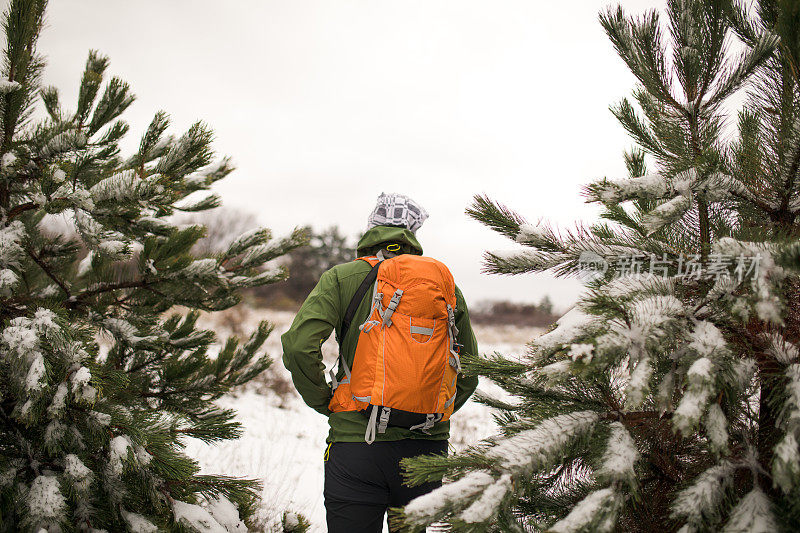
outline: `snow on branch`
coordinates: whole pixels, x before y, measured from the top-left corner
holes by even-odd
[[[512,490],[512,477],[508,474],[503,474],[500,478],[484,490],[482,494],[468,507],[460,514],[458,518],[467,523],[478,523],[487,521],[495,514],[497,509],[501,504],[503,499]]]
[[[618,180],[604,180],[587,186],[587,195],[591,201],[600,202],[606,204],[615,204],[629,199],[640,198],[662,199],[670,192],[671,188],[666,177],[660,173],[653,173],[634,178],[626,178]]]
[[[768,343],[768,351],[776,360],[785,365],[789,365],[800,361],[800,348],[795,344],[789,341],[777,332],[763,334]]]
[[[137,328],[126,320],[117,318],[107,318],[102,323],[103,327],[119,341],[127,344],[133,346],[143,342],[152,342],[158,339],[153,336],[140,336]]]
[[[163,190],[162,186],[157,185],[158,175],[154,175],[150,176],[146,179],[141,179],[135,170],[129,169],[110,176],[100,181],[90,188],[89,191],[95,203],[107,202],[111,201],[116,203],[134,201],[144,198],[152,194],[157,194]]]
[[[0,265],[4,268],[20,266],[20,260],[24,253],[21,243],[26,235],[25,227],[19,220],[15,220],[8,225],[0,230]]]
[[[650,357],[649,352],[653,349],[661,346],[665,339],[669,341],[670,337],[666,334],[673,330],[675,323],[679,323],[686,311],[684,306],[675,296],[653,295],[634,300],[628,307],[627,320],[615,319],[608,321],[609,331],[596,339],[597,353],[614,357],[627,356],[642,369],[632,377],[629,392],[631,402],[637,403],[646,389],[652,371],[650,362],[644,362]]]
[[[793,363],[786,368],[785,372],[786,380],[786,391],[787,397],[782,412],[782,420],[786,423],[800,423],[800,363]]]
[[[535,244],[542,241],[548,241],[552,239],[552,231],[547,226],[539,224],[535,225],[525,223],[520,225],[519,230],[516,236],[516,242],[523,244]]]
[[[208,504],[207,508],[209,512],[219,524],[225,528],[227,533],[248,533],[248,528],[240,518],[239,512],[236,506],[220,493],[216,498],[212,497],[208,499]]]
[[[629,381],[625,391],[625,407],[630,408],[638,407],[645,400],[645,394],[649,388],[650,381],[653,374],[652,358],[645,353],[641,353],[633,371],[631,372]]]
[[[705,420],[705,425],[708,437],[712,447],[717,451],[721,451],[727,449],[729,436],[728,429],[728,422],[721,407],[716,403],[712,403],[708,409]]]
[[[56,342],[59,327],[54,320],[55,315],[48,309],[40,308],[35,311],[33,319],[26,317],[19,317],[12,319],[2,331],[0,338],[0,344],[5,350],[3,358],[13,371],[11,375],[19,387],[28,394],[39,394],[46,383],[46,368],[42,345],[42,339],[51,339]],[[20,416],[26,416],[31,403],[17,404]]]
[[[573,507],[567,516],[553,525],[548,531],[555,533],[575,533],[588,530],[599,532],[608,532],[613,531],[616,524],[616,511],[619,506],[620,495],[612,488],[608,487],[591,493]]]
[[[129,437],[124,435],[119,435],[110,440],[109,447],[109,471],[115,476],[121,475],[123,470],[123,464],[129,457],[128,451],[132,450],[132,443]]]
[[[565,345],[574,343],[582,337],[601,326],[602,318],[597,316],[588,314],[575,305],[556,321],[556,328],[534,339],[530,344],[533,348],[544,352],[560,348]]]
[[[628,299],[639,297],[644,294],[660,294],[664,295],[673,294],[676,286],[677,281],[675,277],[654,276],[618,276],[602,286],[602,294],[615,298]]]
[[[227,529],[220,524],[206,509],[197,505],[175,500],[172,504],[175,522],[182,525],[187,525],[191,527],[195,530],[204,533],[229,533]]]
[[[742,260],[750,259],[750,285],[753,293],[751,297],[756,313],[760,319],[773,324],[779,325],[783,324],[783,317],[784,305],[778,294],[779,290],[777,286],[787,275],[786,270],[775,262],[775,256],[781,252],[780,246],[772,244],[741,241],[728,237],[724,237],[715,242],[714,249],[717,254],[725,255]]]
[[[221,272],[217,259],[213,258],[194,259],[190,264],[180,270],[177,274],[188,279],[197,278],[205,278],[218,276]]]
[[[254,246],[265,244],[271,237],[271,231],[265,228],[254,228],[238,236],[229,246],[225,254],[227,256],[232,257],[238,255],[247,251]]]
[[[738,502],[734,508],[728,521],[723,529],[723,533],[772,533],[780,530],[778,523],[773,513],[769,498],[758,488],[754,488]]]
[[[789,495],[796,486],[797,482],[800,477],[800,445],[795,437],[791,432],[787,432],[774,448],[774,458],[771,467],[771,471],[774,485],[781,488],[784,493]]]
[[[690,208],[692,204],[691,198],[686,196],[679,195],[659,205],[655,208],[645,214],[642,219],[642,225],[647,232],[647,235],[651,235],[668,225],[672,224],[681,219]]]
[[[191,190],[199,190],[209,188],[213,182],[220,180],[236,169],[230,157],[224,157],[195,173],[188,175],[183,178],[184,185]]]
[[[406,518],[409,523],[419,525],[429,524],[452,512],[464,509],[458,516],[460,520],[469,523],[483,522],[491,518],[513,488],[512,479],[538,469],[551,467],[569,444],[592,430],[599,419],[599,415],[591,410],[560,415],[542,421],[536,427],[496,441],[487,449],[486,458],[496,461],[502,475],[497,479],[487,472],[482,470],[471,472],[457,481],[445,485],[422,497],[415,499],[405,508]]]
[[[660,200],[673,198],[677,195],[688,196],[699,179],[698,172],[693,167],[671,177],[662,173],[651,173],[639,177],[610,180],[606,179],[593,183],[586,187],[585,192],[590,201],[608,204],[617,204],[628,200],[641,199]]]
[[[724,461],[709,468],[697,476],[692,484],[677,494],[672,504],[672,517],[686,520],[688,524],[699,528],[703,523],[716,519],[720,513],[720,508],[724,501],[725,495],[733,480],[732,476],[736,467],[729,461]]]
[[[613,481],[620,480],[631,482],[635,479],[634,465],[640,458],[640,454],[633,439],[622,423],[614,421],[610,424],[611,432],[606,445],[606,449],[601,459],[601,465],[598,471],[598,474]]]
[[[496,250],[484,253],[484,257],[486,265],[484,269],[485,273],[506,274],[520,274],[535,271],[543,271],[558,265],[563,261],[559,258],[555,257],[553,253],[532,249],[523,249],[521,250]]]
[[[694,362],[687,371],[688,386],[674,413],[673,420],[674,427],[686,435],[696,426],[705,410],[706,406],[714,393],[714,378],[716,371],[716,366],[712,360],[702,356]]]
[[[486,455],[489,459],[496,460],[501,468],[513,473],[522,472],[530,472],[534,470],[550,466],[558,459],[559,455],[569,443],[591,431],[599,419],[599,415],[593,411],[579,411],[555,416],[544,420],[535,427],[502,439],[489,449]]]
[[[69,130],[58,134],[51,138],[47,144],[40,150],[39,156],[43,159],[49,159],[61,154],[72,151],[78,150],[86,146],[88,140],[85,134],[79,131]]]
[[[405,508],[406,520],[412,524],[423,525],[433,522],[446,514],[451,507],[479,494],[495,482],[494,478],[488,473],[484,471],[474,471],[454,482],[446,484],[439,488],[427,494],[412,500]]]
[[[0,80],[0,95],[4,95],[19,89],[21,86],[17,81],[11,81],[7,79],[2,79],[4,80]]]
[[[670,320],[684,316],[686,313],[686,307],[682,302],[672,295],[654,295],[635,300],[631,306],[630,315],[630,321],[640,325],[643,329],[648,330],[660,327]]]
[[[712,322],[704,321],[698,321],[690,335],[688,348],[696,353],[699,357],[706,357],[717,356],[725,353],[727,349],[727,344],[720,331]]]
[[[50,526],[57,526],[64,518],[63,514],[66,509],[66,501],[64,496],[61,491],[58,478],[51,475],[39,475],[32,483],[27,496],[27,504],[30,521],[34,524],[34,530],[38,527],[43,528]]]
[[[130,531],[135,531],[139,533],[158,533],[158,528],[143,516],[139,514],[122,510],[121,513]]]
[[[94,473],[74,454],[67,454],[65,457],[65,466],[64,470],[65,476],[70,482],[75,489],[79,492],[85,492],[90,487]]]

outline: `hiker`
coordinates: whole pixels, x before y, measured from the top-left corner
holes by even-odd
[[[324,497],[329,533],[380,532],[387,508],[400,507],[441,485],[441,480],[410,488],[403,483],[399,460],[420,455],[447,453],[450,415],[461,407],[477,387],[477,378],[460,375],[460,354],[477,354],[477,346],[464,299],[446,266],[423,255],[415,234],[429,214],[411,198],[396,194],[381,194],[368,222],[368,228],[357,244],[357,260],[326,270],[301,307],[289,331],[282,336],[283,361],[305,403],[329,418],[330,429],[324,454],[325,467]],[[320,345],[335,331],[339,347],[338,372],[331,371],[331,385],[326,382]]]

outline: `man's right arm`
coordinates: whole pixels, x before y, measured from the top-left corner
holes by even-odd
[[[283,364],[290,371],[294,385],[306,404],[326,416],[330,414],[328,406],[331,396],[331,389],[325,379],[325,368],[322,360],[321,345],[329,336],[340,319],[338,292],[338,280],[334,272],[330,270],[324,273],[299,310],[290,329],[282,335],[281,340],[283,348]]]

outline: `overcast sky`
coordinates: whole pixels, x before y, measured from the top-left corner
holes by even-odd
[[[110,73],[129,81],[138,99],[124,116],[133,128],[126,145],[131,152],[156,110],[164,109],[172,116],[175,134],[200,119],[215,129],[217,152],[233,156],[239,169],[216,188],[226,206],[255,213],[261,222],[280,234],[305,223],[322,228],[336,223],[351,236],[362,231],[377,196],[383,191],[406,193],[424,206],[431,215],[418,234],[427,254],[447,263],[470,303],[492,298],[537,302],[547,293],[561,310],[573,303],[581,288],[578,281],[541,275],[509,278],[480,274],[482,251],[516,246],[463,214],[473,195],[484,193],[518,211],[530,221],[545,219],[564,227],[595,219],[596,209],[583,203],[579,187],[597,178],[624,176],[623,151],[632,145],[607,108],[630,92],[636,83],[602,32],[596,14],[610,2],[582,0],[543,2],[531,0],[287,0],[275,1],[137,0],[51,0],[39,49],[48,59],[44,82],[61,88],[63,105],[74,110],[80,76],[89,48],[111,56]],[[663,1],[625,0],[620,3],[634,13],[665,5]]]

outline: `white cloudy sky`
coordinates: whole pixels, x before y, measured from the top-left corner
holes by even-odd
[[[631,144],[608,110],[608,105],[629,94],[635,83],[598,25],[597,12],[612,2],[584,0],[549,2],[529,0],[238,0],[225,2],[204,0],[50,0],[47,28],[38,47],[49,58],[44,82],[60,87],[67,108],[75,101],[80,74],[90,47],[111,56],[110,72],[130,82],[138,99],[125,116],[132,126],[130,148],[158,108],[170,112],[177,133],[199,118],[215,128],[217,151],[234,156],[239,169],[217,187],[227,206],[256,213],[262,223],[281,233],[303,223],[323,227],[337,223],[348,235],[360,232],[379,192],[402,192],[418,200],[432,215],[418,234],[427,254],[447,262],[469,301],[497,298],[536,302],[547,293],[561,309],[573,302],[581,287],[577,281],[555,279],[546,275],[507,278],[480,274],[482,251],[515,246],[463,214],[473,195],[485,193],[515,209],[532,221],[543,218],[564,226],[594,219],[595,209],[583,205],[579,186],[599,177],[623,175],[622,151]],[[665,3],[655,0],[622,0],[622,6],[636,13]]]

